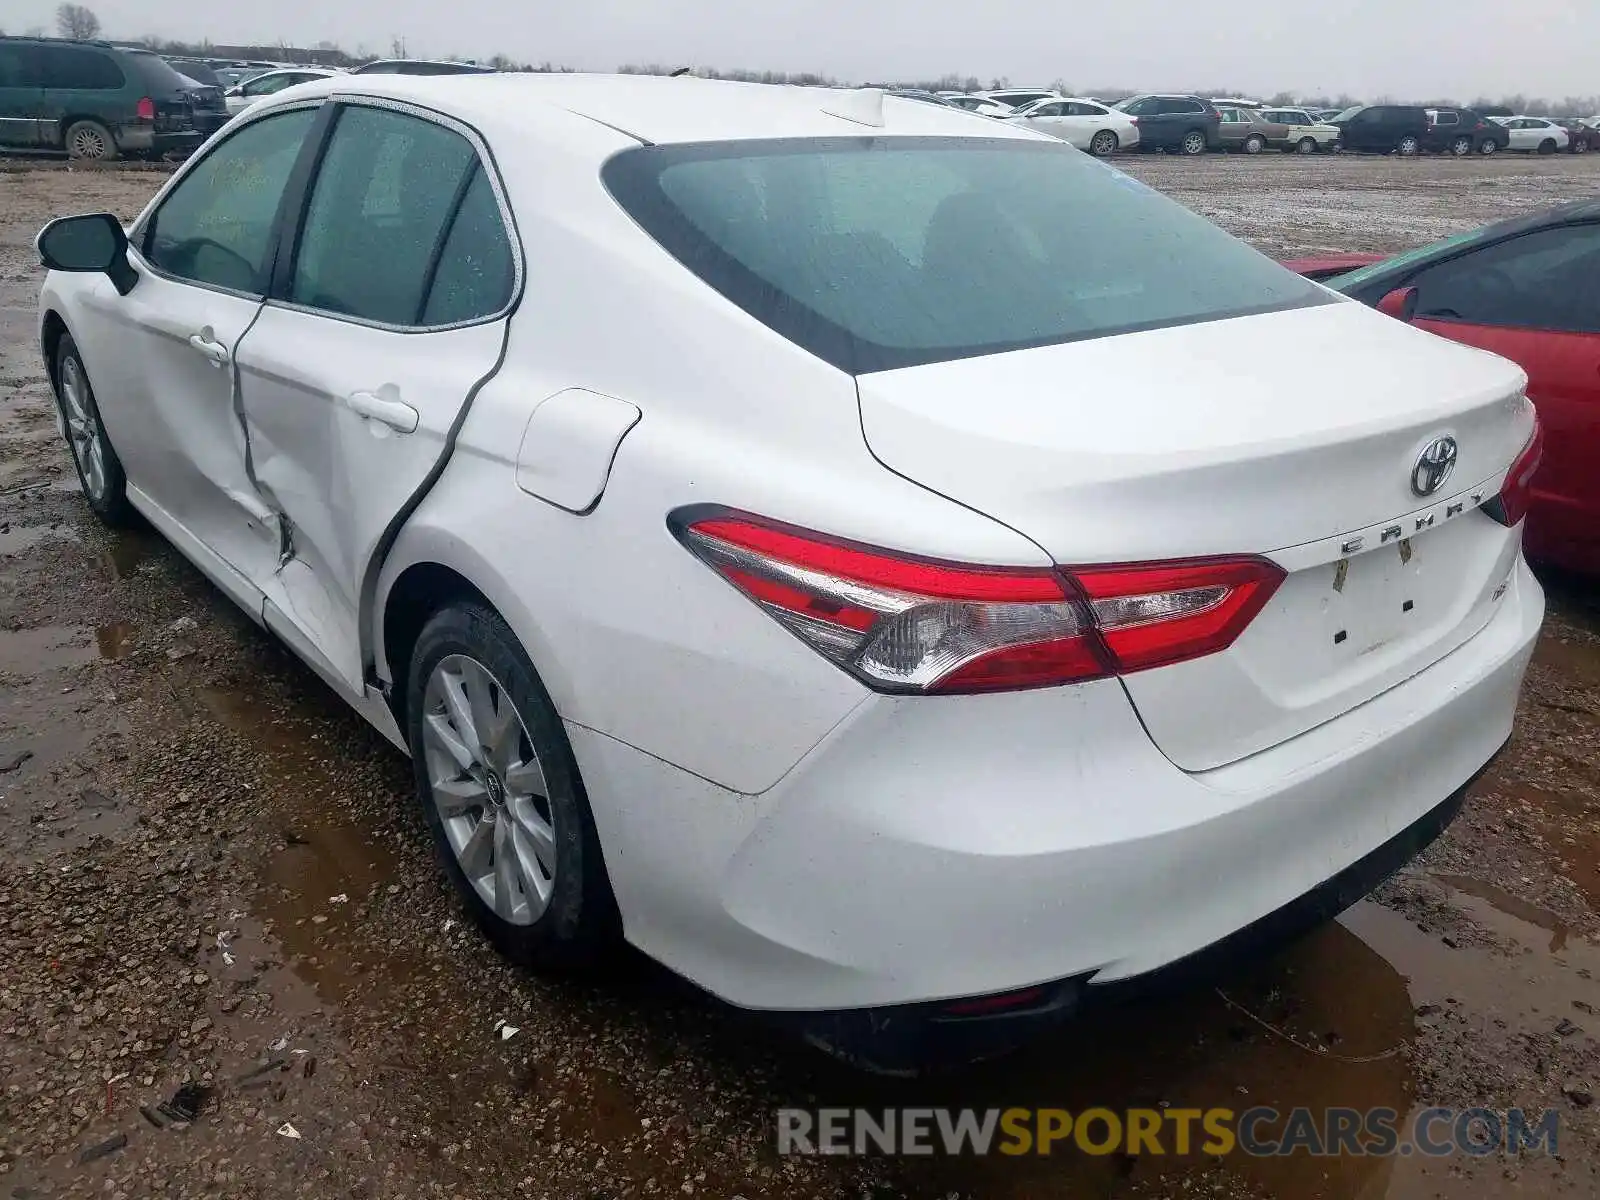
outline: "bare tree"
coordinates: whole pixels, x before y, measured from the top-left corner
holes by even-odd
[[[58,31],[62,37],[78,40],[91,40],[97,38],[101,31],[101,23],[97,15],[85,5],[63,3],[56,9],[56,22]]]

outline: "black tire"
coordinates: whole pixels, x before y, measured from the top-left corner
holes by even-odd
[[[1308,136],[1300,139],[1295,148],[1296,152],[1302,155],[1308,155],[1316,153],[1317,149],[1317,144],[1314,138]]]
[[[1397,154],[1404,157],[1416,156],[1419,152],[1421,147],[1420,139],[1413,135],[1406,135],[1399,140],[1396,147]]]
[[[1258,155],[1266,148],[1265,138],[1258,134],[1251,134],[1246,137],[1241,148],[1248,155]]]
[[[1538,153],[1542,155],[1554,154],[1558,147],[1554,139],[1547,138],[1538,145]]]
[[[104,428],[88,372],[72,336],[64,332],[56,349],[52,380],[58,411],[67,434],[67,442],[86,501],[102,522],[113,527],[125,527],[137,523],[137,515],[127,499],[125,472]],[[95,487],[84,457],[89,453],[87,441],[98,438],[103,479],[99,487]],[[73,418],[65,390],[75,378],[81,381],[82,418]],[[75,430],[85,441],[75,437]]]
[[[1590,146],[1587,140],[1579,139],[1573,139],[1570,144],[1572,153],[1580,154],[1589,152]]]
[[[595,826],[574,756],[555,708],[526,653],[501,616],[482,604],[457,601],[436,612],[426,623],[413,650],[407,681],[407,736],[412,753],[418,797],[440,861],[465,907],[496,948],[515,963],[541,970],[568,970],[593,964],[616,942],[621,929]],[[530,924],[516,925],[496,914],[468,879],[448,838],[433,793],[423,738],[428,681],[441,660],[454,654],[471,658],[488,670],[512,704],[543,772],[556,860],[548,907]]]
[[[1473,145],[1469,136],[1459,136],[1450,145],[1451,154],[1457,157],[1464,157],[1472,153]]]
[[[1490,156],[1496,153],[1499,149],[1498,144],[1492,137],[1483,139],[1478,148],[1480,155],[1485,156]]]
[[[1205,153],[1207,146],[1206,136],[1203,130],[1196,129],[1185,133],[1178,146],[1179,152],[1186,156],[1197,156]]]
[[[1092,136],[1090,144],[1090,152],[1097,157],[1110,157],[1119,147],[1120,143],[1117,134],[1110,130],[1101,130]]]
[[[75,122],[65,130],[64,145],[69,158],[91,161],[113,161],[119,157],[119,151],[111,132],[104,125],[97,121],[85,119]]]

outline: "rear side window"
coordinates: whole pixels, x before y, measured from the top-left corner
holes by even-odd
[[[174,93],[183,91],[193,86],[193,82],[181,74],[163,59],[153,53],[144,51],[125,51],[126,58],[146,86],[156,92]]]
[[[1015,139],[862,137],[645,147],[612,157],[602,172],[611,193],[648,233],[704,281],[779,333],[844,370],[861,373],[1150,328],[1330,302],[1325,293],[1159,193],[1065,146]]]
[[[496,204],[472,143],[456,131],[416,116],[375,107],[349,106],[341,113],[312,191],[290,289],[291,301],[332,313],[389,325],[408,326],[463,320],[497,311],[508,295],[509,246]],[[471,256],[467,261],[450,261],[453,240],[455,253]],[[436,282],[441,295],[430,304],[429,290]]]
[[[144,256],[161,271],[183,279],[250,294],[265,294],[273,225],[280,199],[316,110],[302,109],[274,115],[247,125],[215,147],[167,195],[148,223],[143,242]]]
[[[0,87],[39,87],[37,60],[30,50],[21,45],[0,42]]]
[[[476,170],[454,218],[428,292],[422,323],[432,326],[473,320],[499,312],[510,300],[515,276],[513,254],[492,185],[481,167]]]
[[[118,90],[124,86],[125,80],[122,70],[109,54],[90,49],[70,46],[41,46],[37,48],[42,76],[42,85],[48,89],[75,90]]]

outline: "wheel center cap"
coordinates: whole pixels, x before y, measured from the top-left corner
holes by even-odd
[[[504,784],[496,773],[490,771],[485,773],[485,789],[491,805],[496,808],[503,806],[505,799],[505,791]]]

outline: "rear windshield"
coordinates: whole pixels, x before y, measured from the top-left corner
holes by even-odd
[[[862,373],[1114,334],[1333,302],[1326,292],[1237,241],[1188,209],[1063,143],[1016,139],[866,137],[714,143],[641,148],[616,155],[602,170],[612,195],[653,238],[718,292],[785,337],[847,372]]]
[[[195,80],[181,74],[163,59],[153,53],[145,51],[123,51],[139,72],[146,85],[157,91],[185,91],[195,86]]]

